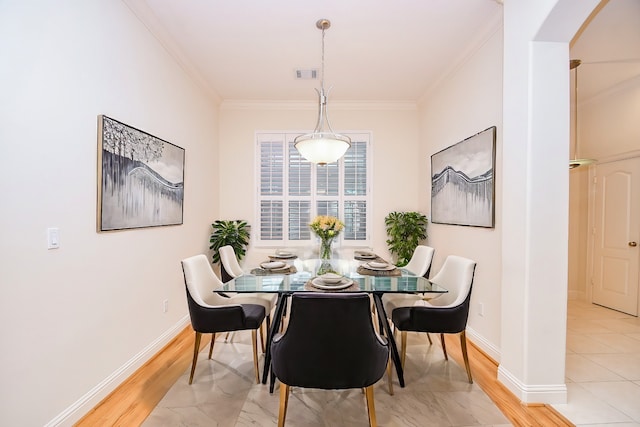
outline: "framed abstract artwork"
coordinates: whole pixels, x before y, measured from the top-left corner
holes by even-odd
[[[107,231],[171,225],[183,224],[184,172],[185,153],[184,149],[140,130],[103,115],[98,117],[98,192],[97,231]]]
[[[437,223],[494,228],[495,224],[495,161],[496,127],[493,126],[436,153],[431,156],[431,222]]]

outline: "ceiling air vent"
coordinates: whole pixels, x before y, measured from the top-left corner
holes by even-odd
[[[318,75],[319,75],[318,69],[296,69],[295,72],[295,78],[299,80],[303,80],[318,79]]]

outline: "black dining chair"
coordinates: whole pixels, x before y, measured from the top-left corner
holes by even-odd
[[[208,356],[211,360],[216,333],[243,330],[251,330],[252,334],[253,353],[256,382],[260,380],[259,374],[257,350],[257,330],[265,318],[265,307],[258,304],[240,304],[236,302],[234,297],[223,297],[213,290],[221,288],[222,284],[213,271],[205,255],[198,255],[182,260],[182,264],[191,323],[195,333],[195,340],[192,365],[188,384],[192,384],[197,362],[202,333],[212,333],[212,337]]]
[[[272,369],[274,374],[281,381],[278,426],[284,426],[290,390],[291,387],[326,389],[339,389],[364,388],[366,399],[370,426],[376,426],[373,386],[384,374],[388,364],[389,352],[387,340],[375,333],[370,314],[369,296],[364,293],[332,293],[306,292],[292,294],[289,325],[285,332],[275,336],[271,345]]]
[[[476,265],[475,261],[458,256],[448,256],[439,272],[430,280],[449,291],[428,301],[421,300],[396,308],[390,313],[393,324],[401,333],[401,358],[403,366],[406,355],[407,331],[434,333],[439,333],[445,360],[448,360],[444,338],[444,334],[460,334],[460,340],[462,352],[469,383],[473,383],[467,352],[465,331],[468,317],[472,287]]]

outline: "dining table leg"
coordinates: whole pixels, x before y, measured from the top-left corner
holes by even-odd
[[[262,384],[266,384],[271,370],[271,343],[275,334],[279,331],[286,306],[287,293],[279,293],[273,320],[272,319],[270,331],[268,331],[268,336],[266,345],[265,358],[263,373]],[[270,387],[270,392],[273,393],[275,379],[272,374],[272,381]]]
[[[400,386],[404,387],[405,385],[403,369],[398,351],[393,332],[392,333],[382,301],[382,293],[374,292],[373,295],[374,302],[377,310],[379,320],[383,328],[389,344],[391,352],[391,356],[395,366]]]

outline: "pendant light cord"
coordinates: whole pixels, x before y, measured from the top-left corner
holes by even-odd
[[[321,55],[321,88],[324,93],[324,89],[325,63],[324,57],[325,47],[325,25],[322,25],[322,30]]]

